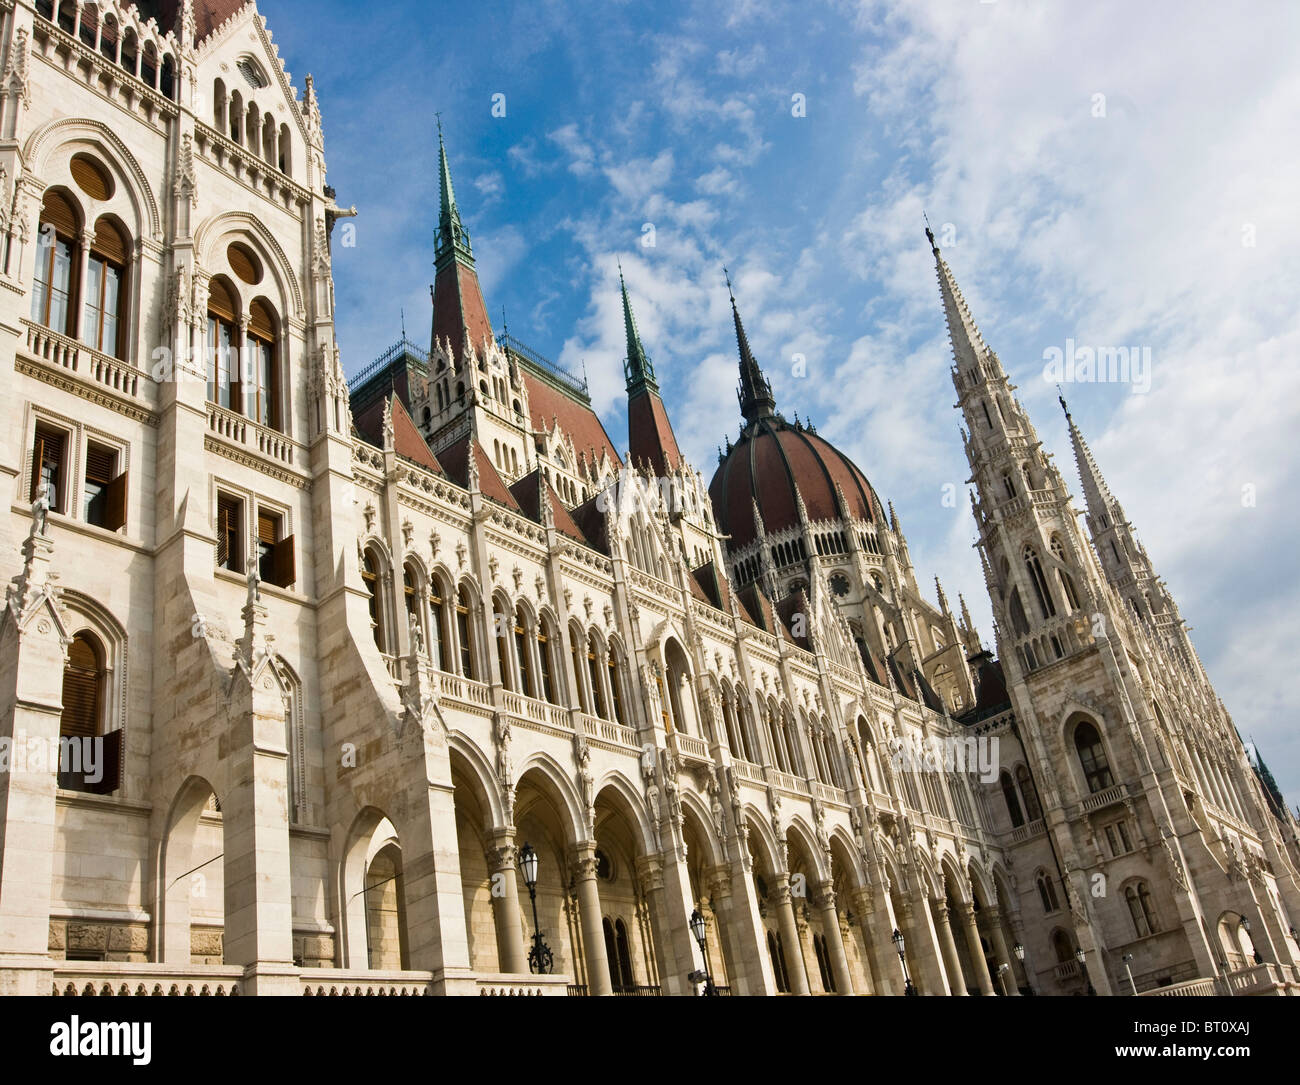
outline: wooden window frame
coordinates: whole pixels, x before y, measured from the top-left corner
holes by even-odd
[[[217,539],[216,556],[216,567],[237,574],[245,572],[247,557],[244,553],[244,520],[248,503],[244,498],[224,490],[218,490],[215,518]],[[232,524],[230,514],[233,510],[237,515]],[[224,546],[225,561],[221,560]]]
[[[297,580],[295,556],[295,537],[287,532],[288,512],[259,504],[257,508],[259,560],[259,577],[265,582],[284,589],[290,589]]]
[[[127,517],[126,500],[128,481],[128,471],[121,469],[125,454],[122,448],[91,438],[86,441],[85,466],[83,473],[83,514],[85,522],[108,531],[116,532],[126,527]],[[112,454],[113,460],[111,471],[104,471],[91,475],[97,466],[92,463],[92,456],[97,448]],[[101,487],[97,495],[89,496],[89,490],[92,484]],[[99,503],[98,509],[94,508],[95,502]]]

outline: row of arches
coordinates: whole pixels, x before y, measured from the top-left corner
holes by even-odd
[[[60,0],[56,15],[54,0],[37,0],[36,7],[37,14],[48,21],[56,23],[64,31],[170,100],[175,101],[177,93],[176,60],[170,52],[160,53],[154,42],[146,40],[142,48],[135,28],[131,26],[121,27],[113,13],[107,12],[100,18],[99,5],[93,2],[80,4],[75,0]]]
[[[224,80],[217,77],[213,87],[213,118],[216,129],[240,146],[245,147],[286,176],[291,176],[292,153],[292,140],[288,123],[277,124],[270,111],[263,113],[250,97],[246,99],[239,89],[228,89]],[[258,70],[254,78],[260,81],[265,79]]]

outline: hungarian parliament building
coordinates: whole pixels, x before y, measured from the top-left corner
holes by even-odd
[[[682,456],[652,357],[673,347],[642,340],[625,284],[627,434],[610,435],[581,381],[489,321],[468,226],[439,130],[440,207],[422,220],[436,271],[427,343],[402,339],[349,380],[337,348],[331,255],[356,215],[326,182],[322,115],[310,75],[296,88],[254,3],[237,0],[0,0],[0,483],[11,498],[0,531],[0,992],[19,994],[891,995],[966,996],[1300,994],[1298,823],[1206,676],[1175,602],[1072,419],[1076,475],[1053,462],[930,235],[956,390],[977,545],[995,624],[983,640],[965,606],[915,569],[899,518],[858,466],[774,396],[732,296],[740,415],[709,478]]]

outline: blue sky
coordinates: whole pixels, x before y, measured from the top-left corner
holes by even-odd
[[[1151,391],[1120,384],[1072,383],[1064,391],[1113,489],[1179,601],[1203,660],[1243,735],[1255,739],[1293,806],[1300,803],[1300,738],[1289,684],[1300,627],[1296,496],[1300,491],[1300,202],[1300,79],[1289,43],[1300,40],[1300,12],[1293,3],[1253,3],[1242,15],[1219,3],[1072,4],[1033,0],[790,4],[753,0],[677,4],[260,2],[296,87],[313,72],[324,115],[329,181],[359,212],[356,247],[335,252],[339,339],[347,372],[356,372],[399,337],[401,307],[412,339],[427,341],[437,194],[435,110],[441,110],[456,188],[494,323],[505,309],[512,334],[571,370],[587,369],[594,399],[616,444],[625,446],[616,256],[621,256],[646,346],[655,361],[680,444],[708,480],[725,436],[736,432],[734,343],[721,267],[729,266],[751,341],[787,416],[797,412],[852,456],[899,513],[922,582],[938,573],[951,597],[962,590],[987,637],[990,626],[966,499],[946,508],[943,487],[967,479],[933,264],[921,230],[926,210],[988,342],[999,353],[1043,439],[1073,486],[1076,474],[1043,351],[1067,343],[1151,349]],[[807,377],[791,376],[796,354],[807,359]],[[505,117],[492,116],[494,95],[505,95]]]

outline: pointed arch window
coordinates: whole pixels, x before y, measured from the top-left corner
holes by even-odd
[[[1010,774],[1004,770],[1000,775],[999,781],[1012,827],[1014,828],[1022,826],[1025,820],[1013,780]]]
[[[444,672],[449,669],[449,663],[445,655],[446,633],[446,605],[438,579],[434,577],[430,583],[430,621],[429,650],[432,663],[435,668]]]
[[[1114,781],[1102,741],[1098,731],[1090,722],[1084,721],[1077,726],[1074,737],[1075,744],[1081,766],[1090,791],[1096,793],[1113,786]]]
[[[84,631],[75,635],[70,645],[63,675],[60,738],[60,745],[57,786],[64,789],[107,795],[119,787],[122,746],[120,729],[103,735],[108,682],[107,655],[103,645],[93,634]]]
[[[1035,786],[1026,765],[1021,764],[1016,767],[1015,774],[1019,792],[1022,797],[1027,819],[1032,822],[1041,819],[1042,813]]]
[[[1056,611],[1047,581],[1044,575],[1038,553],[1031,547],[1026,547],[1024,553],[1024,560],[1031,577],[1042,615],[1045,619],[1055,616]]]
[[[553,639],[549,622],[544,619],[538,621],[537,628],[538,654],[541,692],[547,702],[558,705],[553,676],[554,667],[552,653],[553,649]]]
[[[527,627],[527,620],[521,606],[516,611],[513,629],[515,641],[516,664],[518,673],[519,692],[536,698],[539,694],[533,671],[533,666]]]
[[[75,309],[73,301],[75,291],[76,255],[79,242],[81,217],[71,201],[59,192],[47,192],[44,198],[39,221],[40,227],[36,251],[36,266],[32,297],[31,319],[63,335],[75,335]]]
[[[784,950],[779,933],[768,930],[767,935],[768,946],[773,968],[774,976],[778,992],[783,993],[788,993],[790,989],[786,966]]]
[[[603,719],[608,719],[609,715],[601,673],[600,661],[604,658],[600,650],[593,632],[589,637],[587,645],[587,660],[593,698],[595,705],[595,715]]]
[[[607,654],[608,678],[614,718],[620,724],[627,725],[624,706],[623,677],[623,672],[614,648],[611,644]]]
[[[241,399],[239,382],[240,370],[238,359],[239,330],[238,321],[238,304],[231,289],[220,279],[213,279],[209,285],[207,341],[208,401],[228,409],[237,406]]]
[[[1045,873],[1039,872],[1036,878],[1036,883],[1044,913],[1051,914],[1059,910],[1059,903],[1053,882]]]
[[[129,259],[129,245],[125,233],[105,216],[97,222],[87,263],[82,339],[95,349],[118,358],[124,358],[125,337],[124,333]]]
[[[245,399],[243,413],[263,425],[276,430],[283,430],[278,369],[276,319],[269,306],[259,298],[251,303],[247,340],[249,382],[244,391]]]
[[[388,653],[387,638],[383,620],[383,610],[380,595],[380,572],[378,563],[371,551],[367,550],[363,556],[362,579],[368,594],[368,607],[373,636],[381,653]]]
[[[472,680],[478,679],[474,662],[474,646],[471,640],[472,635],[471,624],[471,601],[468,587],[463,585],[457,595],[456,615],[457,631],[459,642],[461,675]]]
[[[1158,932],[1159,928],[1156,918],[1149,889],[1147,883],[1140,881],[1125,888],[1125,898],[1137,937],[1141,938]]]

